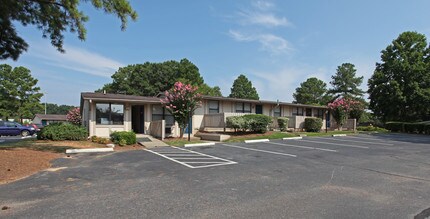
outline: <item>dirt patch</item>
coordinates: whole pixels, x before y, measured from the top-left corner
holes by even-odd
[[[127,145],[123,146],[115,145],[114,151],[122,151],[137,150],[141,150],[145,148],[146,147],[136,144],[132,145]]]
[[[19,149],[0,150],[0,184],[8,183],[28,176],[33,174],[37,172],[48,168],[51,166],[50,161],[63,156],[64,155],[56,153],[48,152],[36,151],[32,150],[19,148]]]

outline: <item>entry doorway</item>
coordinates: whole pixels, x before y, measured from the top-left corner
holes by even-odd
[[[136,105],[132,106],[132,128],[135,133],[143,134],[145,132],[144,113],[144,105]]]

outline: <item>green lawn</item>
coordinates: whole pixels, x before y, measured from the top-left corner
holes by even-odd
[[[23,148],[30,149],[38,151],[45,151],[59,153],[64,153],[68,149],[83,148],[100,147],[104,147],[104,145],[95,143],[88,141],[51,141],[45,140],[29,139],[25,139],[15,142],[9,142],[0,144],[0,149],[6,150],[10,149],[19,148]]]
[[[324,131],[320,131],[322,132],[295,132],[296,135],[300,135],[313,136],[317,137],[318,136],[330,136],[334,134],[358,134],[353,131],[328,131],[327,133]]]
[[[326,133],[322,131],[317,133],[313,132],[295,132],[291,133],[279,132],[268,132],[264,134],[248,134],[233,136],[229,139],[224,142],[243,142],[244,140],[265,139],[281,139],[287,137],[296,137],[301,135],[312,136],[330,136],[334,134],[357,134],[352,131],[330,131]]]

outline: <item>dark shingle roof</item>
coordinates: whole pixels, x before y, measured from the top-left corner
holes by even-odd
[[[160,98],[154,97],[143,96],[127,95],[121,94],[97,93],[83,92],[85,93],[81,93],[81,95],[82,99],[103,100],[111,101],[130,102],[143,102],[156,103],[160,103]]]
[[[42,120],[59,121],[66,121],[67,119],[66,120],[66,115],[50,114],[36,114],[35,117],[37,117],[41,119]]]

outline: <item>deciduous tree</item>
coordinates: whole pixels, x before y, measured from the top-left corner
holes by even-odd
[[[201,95],[197,91],[198,87],[190,85],[186,85],[181,82],[176,82],[170,90],[165,92],[165,98],[161,101],[163,105],[173,116],[175,120],[178,124],[180,128],[180,137],[183,138],[184,129],[187,125],[195,110],[200,106],[201,102]]]
[[[426,120],[430,120],[430,48],[427,43],[425,35],[415,32],[404,32],[381,52],[381,62],[376,64],[374,73],[368,82],[370,104],[370,108],[377,117],[381,118],[383,122],[392,120],[397,121]]]
[[[80,108],[76,107],[77,108],[72,109],[67,113],[66,117],[67,121],[75,125],[76,125],[80,126],[82,122],[82,116],[81,118]]]
[[[245,75],[241,74],[233,83],[229,97],[236,98],[251,99],[258,100],[259,96],[255,87],[252,86],[252,83]]]
[[[76,32],[80,40],[85,40],[86,36],[86,30],[84,24],[89,18],[79,8],[82,2],[88,2],[87,0],[83,1],[79,0],[70,1],[66,0],[2,0],[0,10],[0,59],[6,59],[11,58],[16,61],[19,58],[20,54],[27,50],[28,45],[22,37],[18,33],[13,23],[18,22],[24,26],[33,25],[42,31],[42,37],[50,39],[52,45],[62,52],[64,52],[63,46],[64,38],[64,31]],[[127,0],[92,0],[90,1],[95,8],[100,9],[109,14],[115,14],[121,21],[121,29],[125,30],[129,17],[133,20],[137,20],[137,14],[132,8]]]

